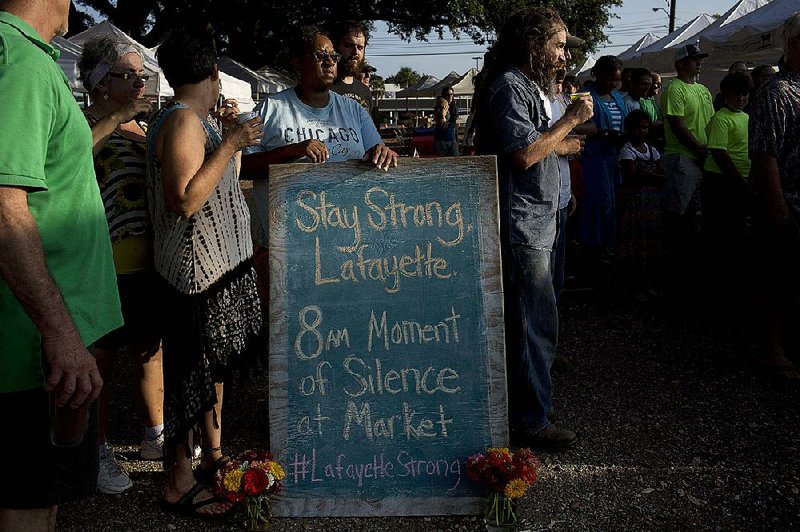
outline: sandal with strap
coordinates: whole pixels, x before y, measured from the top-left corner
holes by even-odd
[[[208,513],[198,512],[198,510],[207,506],[218,503],[226,503],[229,501],[213,495],[206,499],[195,501],[195,498],[204,491],[210,493],[204,484],[198,482],[176,502],[169,502],[162,498],[159,503],[164,512],[184,516],[194,516],[206,519],[218,519],[226,516],[231,511],[232,505],[223,512],[217,513]]]
[[[231,461],[230,456],[222,455],[213,462],[210,467],[197,467],[194,471],[194,478],[199,482],[213,482],[216,472],[221,469]],[[209,454],[221,450],[220,446],[206,450],[202,450],[203,454]]]

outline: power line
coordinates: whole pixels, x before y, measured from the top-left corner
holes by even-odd
[[[486,52],[485,50],[474,50],[466,52],[440,52],[418,53],[385,54],[373,54],[368,52],[368,57],[399,57],[422,56],[432,56],[457,55],[482,54]]]

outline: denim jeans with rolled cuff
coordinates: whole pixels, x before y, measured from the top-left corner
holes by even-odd
[[[509,407],[512,430],[536,433],[550,424],[546,416],[551,407],[552,397],[552,385],[550,372],[556,351],[558,331],[558,318],[551,266],[551,250],[534,248],[513,244],[511,251],[512,264],[507,292],[507,310],[506,319],[508,344],[507,349],[508,357],[507,364],[509,391]]]

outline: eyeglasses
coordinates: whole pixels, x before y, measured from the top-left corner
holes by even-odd
[[[314,59],[318,62],[323,62],[329,59],[333,61],[333,62],[337,62],[341,59],[342,55],[337,52],[314,51],[310,53]]]
[[[150,75],[146,74],[140,75],[130,72],[121,73],[113,72],[108,72],[109,76],[124,80],[125,81],[141,81],[145,82],[150,79]]]

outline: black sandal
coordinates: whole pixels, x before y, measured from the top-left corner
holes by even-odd
[[[222,455],[213,462],[210,467],[203,468],[199,466],[195,469],[193,473],[195,480],[206,483],[213,482],[216,473],[232,460],[226,455]],[[203,454],[210,454],[217,451],[221,451],[220,446],[202,451]]]
[[[213,495],[204,484],[198,482],[176,502],[172,502],[166,501],[163,497],[160,501],[160,506],[164,512],[184,516],[194,516],[206,519],[218,519],[226,516],[230,511],[232,506],[223,512],[217,513],[206,513],[198,512],[197,510],[215,503],[224,503],[229,502],[224,499]],[[209,492],[212,496],[197,502],[194,501],[195,497],[203,491]]]

